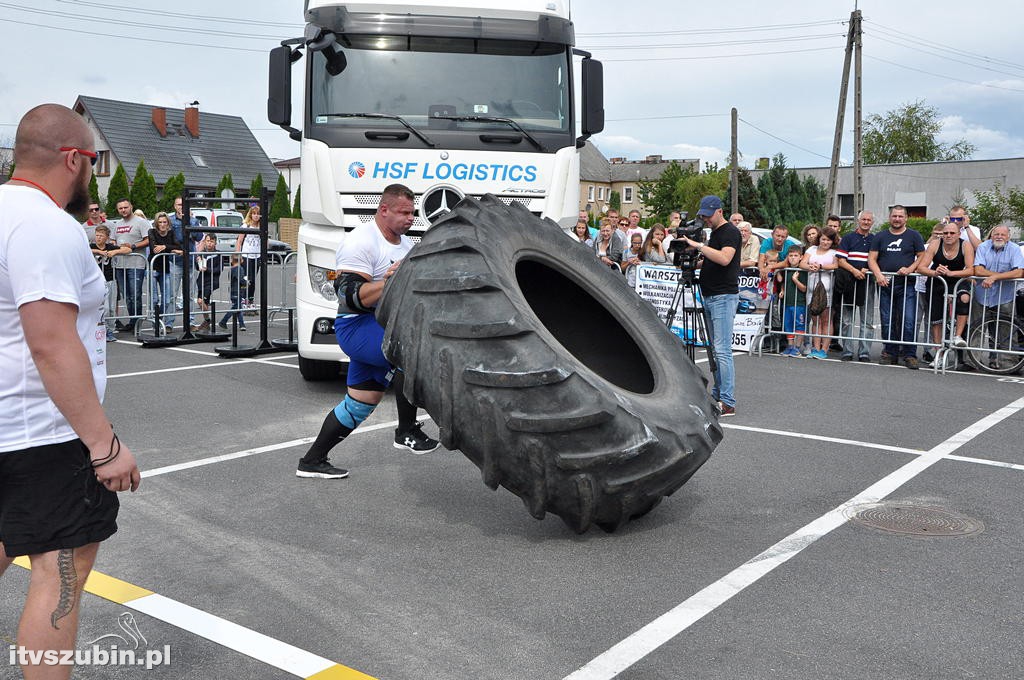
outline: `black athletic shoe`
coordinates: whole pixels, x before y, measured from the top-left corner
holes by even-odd
[[[316,463],[305,463],[300,460],[296,472],[296,477],[307,478],[336,479],[346,478],[349,474],[347,470],[332,466],[327,458]]]
[[[438,440],[433,439],[423,433],[421,423],[416,422],[409,430],[403,432],[396,429],[394,443],[394,447],[398,449],[406,449],[418,455],[428,453],[437,449],[440,444]]]

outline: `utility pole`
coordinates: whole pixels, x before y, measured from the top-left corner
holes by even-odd
[[[827,215],[833,212],[839,161],[841,148],[845,113],[849,85],[851,61],[855,43],[859,43],[860,35],[860,10],[855,10],[851,14],[844,60],[843,72],[840,90],[833,149],[830,168],[823,222],[827,219]],[[855,157],[859,158],[859,139],[855,139]],[[859,101],[859,69],[858,67],[857,88],[855,100]],[[858,108],[857,132],[854,134],[859,134],[859,105]],[[855,204],[858,200],[857,191],[855,188]]]
[[[853,183],[855,216],[859,214],[864,208],[864,199],[862,181],[862,75],[861,63],[862,41],[861,16],[860,10],[855,10],[851,18],[851,23],[855,25],[854,68],[854,173]]]
[[[739,210],[738,199],[738,115],[737,110],[734,106],[731,110],[731,167],[730,171],[731,185],[731,212],[736,214]]]

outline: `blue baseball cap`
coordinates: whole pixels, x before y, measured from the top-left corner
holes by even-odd
[[[712,216],[717,210],[720,210],[724,207],[721,200],[718,196],[711,195],[702,197],[697,215],[704,217]]]

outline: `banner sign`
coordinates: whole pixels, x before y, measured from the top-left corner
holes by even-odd
[[[739,279],[739,303],[732,334],[732,349],[737,350],[749,350],[753,338],[760,332],[770,299],[766,285],[762,283],[755,270],[744,270]],[[681,271],[673,266],[642,264],[636,267],[636,292],[653,305],[661,318],[666,319],[680,280]],[[693,287],[682,289],[671,331],[685,341],[692,341],[695,324],[694,316],[701,307],[699,286],[695,281]],[[696,342],[699,347],[703,342]]]

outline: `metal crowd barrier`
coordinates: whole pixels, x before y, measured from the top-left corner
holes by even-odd
[[[802,333],[780,328],[777,316],[785,311],[775,299],[767,312],[762,333],[755,337],[750,351],[759,355],[764,352],[764,345],[773,337],[800,336],[801,342],[816,336],[838,341],[856,360],[875,343],[895,345],[897,349],[907,346],[922,347],[934,356],[932,371],[944,373],[962,362],[978,369],[1001,374],[1018,373],[1024,366],[1024,278],[997,281],[991,286],[984,286],[985,277],[966,277],[959,280],[951,292],[944,278],[915,274],[907,276],[885,273],[891,285],[903,278],[902,286],[893,286],[894,295],[883,296],[883,289],[869,272],[864,281],[864,304],[846,303],[847,296],[838,299],[833,286],[831,304],[839,303],[840,330],[826,335],[810,333],[809,308],[815,274],[808,271],[808,286],[803,312],[807,323]],[[915,279],[924,280],[927,286],[941,286],[943,304],[935,321],[931,319],[931,287],[923,293],[918,290]],[[958,335],[957,328],[956,300],[964,292],[971,297],[964,331]],[[893,328],[904,314],[904,310],[912,311],[915,320],[911,327]],[[803,269],[788,268],[783,270],[785,278]],[[936,324],[941,330],[937,339],[933,335],[932,329]],[[889,318],[889,328],[882,325],[882,316]],[[888,297],[888,306],[881,307],[882,297]],[[886,337],[890,328],[895,332],[892,337]]]
[[[966,362],[979,369],[999,374],[1010,374],[1019,372],[1024,365],[1024,278],[1002,280],[985,287],[986,276],[960,279],[954,290],[954,296],[964,293],[970,294],[970,306],[966,327],[961,337],[963,342],[956,341],[955,331],[951,330],[947,337],[948,343],[942,354],[941,369],[944,373],[949,363],[946,358],[954,352],[962,354]]]
[[[115,286],[106,318],[110,321],[114,331],[129,332],[138,340],[144,335],[161,336],[184,326],[183,311],[178,305],[173,293],[175,272],[171,265],[163,275],[163,262],[175,255],[160,253],[149,260],[143,253],[133,253],[115,257],[112,263]],[[239,263],[233,276],[231,262],[239,259],[238,253],[219,251],[193,252],[191,257],[219,255],[224,264],[219,280],[213,290],[210,312],[201,310],[195,302],[200,293],[197,275],[180,282],[181,295],[189,294],[193,303],[189,324],[197,329],[206,320],[210,329],[218,328],[227,333],[235,323],[244,329],[246,316],[254,314],[260,300],[258,285],[244,280],[244,266]],[[277,326],[279,317],[287,316],[292,324],[295,295],[295,252],[281,258],[271,257],[259,275],[269,275],[275,284],[268,287],[268,320]],[[170,304],[164,302],[164,292],[169,292]],[[285,331],[291,336],[295,330],[287,327]]]

